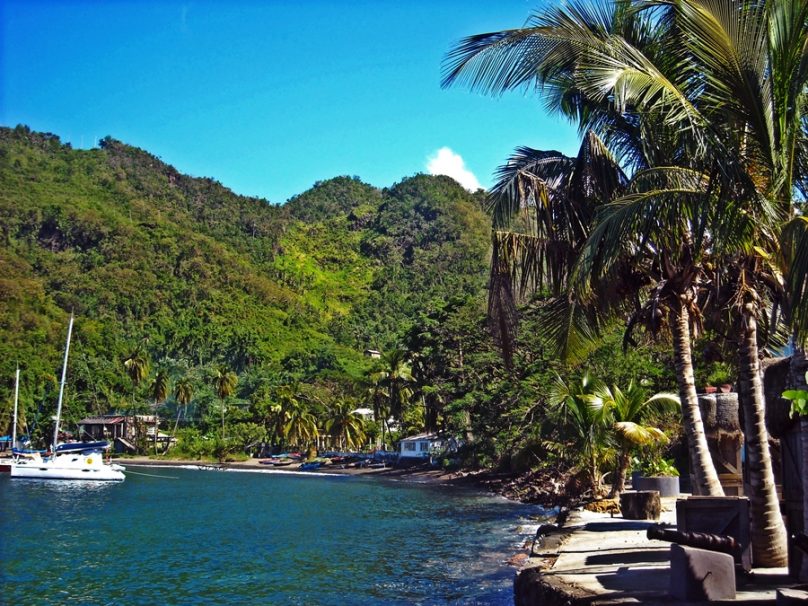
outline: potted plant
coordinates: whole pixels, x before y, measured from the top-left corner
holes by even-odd
[[[636,490],[655,490],[659,491],[661,497],[674,497],[679,495],[679,473],[672,459],[666,459],[661,456],[657,455],[644,460],[641,467],[642,474],[637,480],[635,487]]]
[[[715,362],[707,378],[708,383],[712,385],[719,385],[722,393],[728,393],[732,390],[732,386],[735,376],[733,369],[727,362]]]
[[[696,384],[700,389],[700,393],[708,394],[713,394],[717,392],[717,388],[710,381],[708,377],[712,369],[712,364],[695,368],[694,377]]]

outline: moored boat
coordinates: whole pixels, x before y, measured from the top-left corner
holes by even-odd
[[[105,453],[111,446],[106,442],[90,442],[86,443],[71,443],[59,444],[51,455],[43,457],[39,452],[15,451],[15,458],[11,464],[10,474],[12,478],[78,480],[121,481],[125,479],[125,467],[105,461]]]
[[[10,474],[11,478],[74,480],[121,481],[125,479],[123,466],[110,463],[104,456],[110,447],[108,441],[59,443],[58,441],[69,350],[74,319],[71,313],[66,343],[54,431],[52,452],[43,457],[41,452],[13,449],[14,457],[10,464]],[[15,425],[14,432],[16,440],[16,395],[15,398]],[[20,381],[17,373],[17,383]]]

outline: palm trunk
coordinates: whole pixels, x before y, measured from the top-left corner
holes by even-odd
[[[698,401],[694,379],[690,338],[689,313],[682,302],[670,312],[670,324],[673,337],[674,360],[685,430],[695,484],[692,488],[694,493],[709,496],[723,496],[724,493],[710,455]]]
[[[172,439],[168,441],[164,450],[164,454],[167,453],[172,444],[172,440],[176,440],[176,435],[178,428],[178,424],[182,410],[178,405],[177,410],[177,415],[174,427],[171,436]]]
[[[624,447],[620,453],[615,477],[610,494],[611,498],[618,497],[625,489],[625,482],[629,466],[630,466],[630,449]]]
[[[153,446],[154,454],[157,455],[157,448],[159,428],[159,416],[157,413],[156,407],[159,405],[155,401],[155,430],[153,442]]]
[[[765,423],[765,400],[758,352],[756,317],[748,305],[742,310],[742,338],[739,350],[739,399],[744,412],[744,428],[750,488],[751,532],[753,559],[758,567],[778,567],[787,565],[787,535],[780,509],[776,491],[767,431]]]
[[[178,405],[177,415],[172,433],[172,438],[176,438],[176,434],[178,429],[178,424],[182,410]]]
[[[222,430],[222,439],[224,442],[225,436],[225,411],[224,400],[221,400],[222,410],[221,416]]]

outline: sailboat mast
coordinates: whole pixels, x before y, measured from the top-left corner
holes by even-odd
[[[15,385],[14,408],[13,426],[12,439],[12,449],[16,447],[17,437],[17,422],[18,408],[19,386],[20,371],[19,366],[17,366],[16,373]]]
[[[72,311],[71,313],[64,356],[62,373],[58,401],[55,426],[54,431],[53,446],[54,450],[58,443],[58,437],[60,422],[66,376],[69,350],[74,319]]]

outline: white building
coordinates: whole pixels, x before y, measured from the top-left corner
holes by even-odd
[[[442,451],[447,445],[446,440],[440,437],[436,434],[428,434],[424,433],[402,439],[400,442],[400,458],[420,458],[427,459],[437,451]]]

